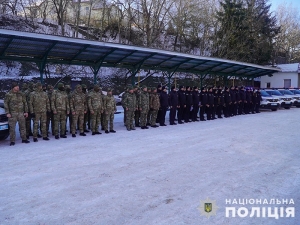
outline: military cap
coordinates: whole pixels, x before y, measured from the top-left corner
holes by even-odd
[[[147,88],[147,87],[148,86],[144,85],[143,84],[142,89]]]
[[[100,89],[99,85],[94,85],[93,89],[96,91],[99,91]],[[83,86],[83,85],[82,84],[82,86]]]
[[[42,84],[38,82],[38,83],[35,84],[35,87],[42,87]]]
[[[82,88],[86,88],[85,89],[88,87],[84,84],[82,84]],[[94,87],[95,87],[95,86],[94,85]]]
[[[29,82],[28,85],[28,87],[32,89],[34,85],[34,83],[33,82]]]
[[[53,89],[53,86],[51,85],[47,85],[47,89],[50,90],[48,89]]]
[[[175,88],[174,84],[171,88],[171,90],[175,89]]]
[[[162,86],[162,90],[163,90],[167,89],[166,86]]]
[[[112,88],[108,88],[107,91],[108,92],[112,92]]]
[[[29,88],[28,87],[27,83],[23,83],[22,86],[23,89]]]
[[[157,87],[157,88],[161,88],[162,86],[160,83]]]
[[[64,84],[62,83],[58,83],[57,87],[59,88],[64,87]]]
[[[128,89],[129,90],[133,90],[135,88],[133,86],[129,86]]]
[[[154,87],[151,88],[152,92],[153,91],[157,89]]]

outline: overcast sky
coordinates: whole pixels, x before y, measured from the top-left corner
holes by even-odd
[[[276,10],[278,5],[282,4],[286,4],[288,7],[291,3],[292,5],[292,6],[297,8],[299,13],[300,13],[300,7],[299,0],[269,0],[269,2],[271,5],[271,11],[275,11]],[[298,1],[298,5],[297,3]]]

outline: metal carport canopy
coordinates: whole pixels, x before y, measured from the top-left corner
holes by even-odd
[[[134,70],[144,69],[151,70],[167,71],[171,73],[178,72],[184,72],[196,74],[207,74],[229,76],[252,78],[268,75],[280,71],[280,69],[252,64],[209,57],[204,57],[193,55],[169,51],[111,43],[72,38],[60,36],[23,32],[10,30],[0,29],[0,60],[21,61],[34,62],[38,64],[41,74],[46,63],[61,64],[90,66],[98,72],[100,67],[109,67],[126,68]]]

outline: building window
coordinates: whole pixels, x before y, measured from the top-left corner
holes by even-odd
[[[266,83],[266,88],[270,88],[271,87],[271,83],[269,82]]]
[[[284,79],[284,88],[290,88],[291,86],[291,79]]]

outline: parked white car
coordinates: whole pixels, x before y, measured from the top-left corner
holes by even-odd
[[[0,100],[0,140],[2,140],[6,139],[9,135],[9,130],[8,119],[5,113],[4,106],[4,101],[2,100]]]
[[[274,89],[269,89],[265,90],[267,93],[274,97],[278,97],[280,99],[281,107],[285,108],[286,109],[290,109],[293,104],[293,98],[288,96],[284,95],[277,90],[276,89],[272,90]]]
[[[272,96],[265,91],[266,90],[262,90],[260,91],[262,99],[262,100],[260,104],[260,107],[264,109],[272,109],[270,110],[275,111],[280,107],[281,103],[279,98],[277,97]]]

